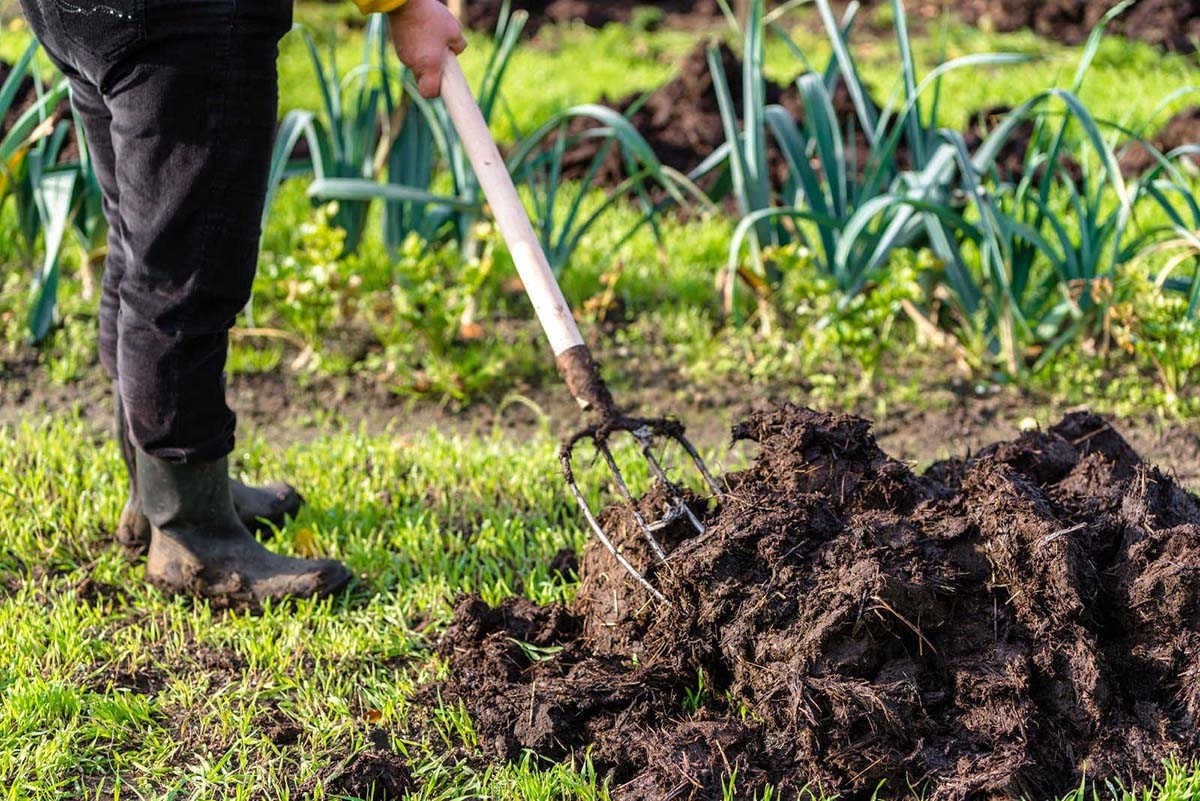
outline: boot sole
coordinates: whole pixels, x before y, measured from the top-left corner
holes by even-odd
[[[229,608],[247,611],[261,611],[262,604],[267,600],[274,604],[311,599],[324,599],[338,594],[346,589],[355,577],[349,569],[343,569],[336,581],[309,595],[287,595],[266,599],[260,599],[251,594],[210,592],[207,587],[199,583],[191,586],[178,584],[158,577],[147,576],[146,581],[168,597],[180,597],[205,600],[217,608]]]

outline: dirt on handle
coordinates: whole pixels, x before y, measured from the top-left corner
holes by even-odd
[[[513,760],[526,748],[555,761],[590,750],[598,771],[612,779],[613,798],[722,798],[722,786],[736,770],[736,798],[748,798],[769,783],[791,797],[804,786],[854,799],[905,794],[910,787],[933,798],[1056,797],[1078,786],[1082,776],[1140,786],[1160,776],[1165,758],[1200,758],[1200,503],[1155,467],[1146,466],[1110,426],[1094,415],[1073,414],[1051,429],[988,447],[971,459],[938,463],[920,477],[878,449],[866,421],[788,405],[757,410],[734,433],[761,446],[751,470],[726,477],[731,490],[720,509],[697,501],[711,534],[698,544],[683,529],[665,533],[675,569],[656,571],[625,511],[610,509],[607,522],[632,558],[675,602],[670,608],[649,607],[645,594],[595,545],[582,557],[580,593],[571,608],[512,599],[495,609],[475,598],[462,598],[440,649],[450,664],[450,678],[428,692],[466,705],[475,722],[485,759]],[[640,502],[650,511],[658,500],[653,492]]]

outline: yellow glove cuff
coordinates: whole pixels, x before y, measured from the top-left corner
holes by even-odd
[[[404,5],[407,0],[353,0],[363,14],[380,13],[388,13]]]

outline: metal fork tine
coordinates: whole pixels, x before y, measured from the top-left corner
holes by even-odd
[[[724,494],[720,487],[696,449],[688,439],[681,433],[672,433],[668,435],[681,445],[689,455],[696,466],[703,476],[715,497],[722,498]]]
[[[626,501],[631,512],[657,558],[663,563],[667,563],[666,554],[654,536],[649,526],[638,509],[636,503],[606,442],[597,440],[595,444],[598,450],[602,453],[614,476],[620,493]]]
[[[708,529],[693,511],[679,485],[672,481],[654,453],[654,437],[673,439],[682,446],[698,469],[715,497],[722,498],[724,493],[693,445],[684,435],[683,425],[672,419],[655,420],[612,415],[600,423],[577,433],[566,441],[560,451],[560,458],[567,482],[591,530],[627,573],[649,592],[655,600],[670,605],[670,601],[659,591],[627,559],[604,531],[588,504],[574,477],[572,461],[574,450],[581,441],[590,440],[597,451],[602,455],[614,478],[619,492],[657,560],[670,569],[674,569],[669,558],[653,533],[685,516],[699,536],[689,539],[681,547],[686,552],[707,540]],[[609,437],[617,431],[627,432],[634,437],[655,478],[664,484],[670,497],[670,504],[665,517],[650,525],[642,514],[608,444]]]
[[[652,436],[647,427],[642,427],[632,433],[641,446],[643,455],[647,460],[656,476],[667,487],[678,510],[687,517],[698,534],[706,534],[706,528],[691,510],[681,493],[676,489],[676,485],[670,479],[653,453],[652,449],[653,441]]]
[[[606,534],[591,510],[581,490],[573,477],[573,470],[571,464],[571,454],[573,448],[564,449],[561,458],[568,484],[592,531],[622,567],[650,593],[654,599],[669,606],[671,604],[662,593],[652,586],[646,577],[633,567]]]

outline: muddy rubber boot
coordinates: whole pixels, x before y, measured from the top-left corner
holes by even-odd
[[[269,551],[258,542],[235,513],[226,459],[195,465],[174,465],[138,451],[136,455],[136,480],[144,512],[152,528],[146,567],[147,579],[165,592],[243,603],[327,595],[344,588],[352,574],[338,561],[289,558]]]
[[[263,487],[252,487],[231,478],[230,486],[237,515],[251,532],[269,538],[275,529],[284,526],[288,517],[295,516],[304,503],[303,497],[290,485],[276,481]],[[135,447],[130,439],[120,393],[114,385],[116,431],[120,451],[130,479],[129,497],[120,517],[114,537],[131,558],[145,555],[150,544],[150,526],[141,509],[135,474]]]
[[[253,487],[231,478],[230,487],[235,510],[239,518],[253,533],[267,535],[273,533],[274,528],[282,528],[288,518],[296,515],[304,503],[303,497],[291,485],[281,482],[273,482],[261,487]]]

